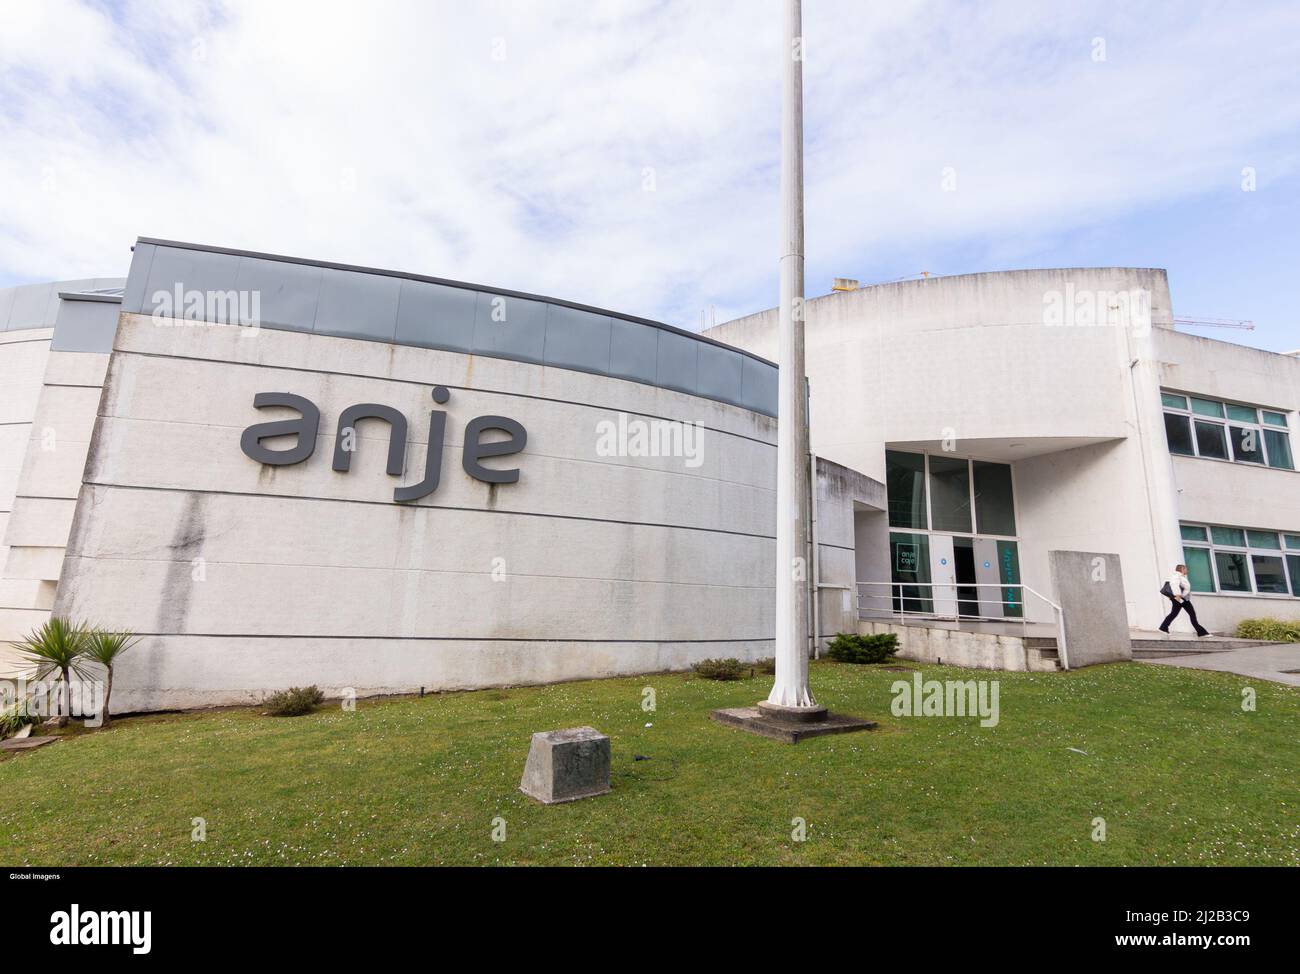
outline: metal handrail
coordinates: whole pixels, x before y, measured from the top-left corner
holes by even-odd
[[[964,614],[960,611],[960,603],[971,601],[955,595],[951,598],[945,597],[944,601],[953,603],[958,607],[952,615],[934,612],[935,596],[933,590],[940,587],[955,592],[959,589],[978,589],[1019,590],[1021,597],[1018,603],[999,597],[999,602],[1021,605],[1022,640],[1027,636],[1028,615],[1025,594],[1033,595],[1053,610],[1057,633],[1058,654],[1063,669],[1069,669],[1064,620],[1064,611],[1061,606],[1032,588],[1024,584],[928,582],[869,582],[857,582],[859,588],[887,586],[890,590],[889,596],[873,596],[858,592],[858,611],[879,611],[862,606],[865,598],[890,597],[889,615],[898,617],[899,625],[905,625],[907,599],[928,600],[931,604],[931,611],[912,614],[935,619],[952,619],[959,627],[962,620],[972,621],[1009,622],[1005,616],[999,617]],[[903,589],[908,588],[928,588],[932,591],[928,597],[920,595],[904,596]],[[897,596],[898,611],[893,610],[893,598]]]

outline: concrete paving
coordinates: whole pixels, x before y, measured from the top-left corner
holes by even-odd
[[[1268,645],[1160,658],[1142,659],[1142,663],[1153,665],[1165,665],[1235,673],[1245,676],[1268,680],[1300,687],[1300,644],[1273,644]]]

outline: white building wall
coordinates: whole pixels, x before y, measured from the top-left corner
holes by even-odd
[[[30,581],[9,579],[4,571],[10,555],[10,529],[28,444],[37,414],[52,333],[52,328],[0,331],[0,446],[0,678],[24,668],[9,648],[8,641],[20,638],[47,616],[39,608],[39,584]]]
[[[1125,575],[1131,626],[1154,627],[1165,614],[1158,588],[1179,552],[1172,469],[1160,416],[1158,339],[1172,332],[1172,305],[1163,270],[1096,268],[1006,272],[902,282],[824,296],[807,302],[808,371],[812,393],[812,443],[818,453],[883,481],[885,448],[956,455],[1012,464],[1023,583],[1055,600],[1047,553],[1058,548],[1119,553]],[[1047,313],[1050,301],[1086,294],[1101,298],[1100,308],[1115,301],[1108,294],[1146,294],[1150,311],[1110,325],[1076,317],[1056,325]],[[860,580],[889,578],[886,517],[865,512],[857,516],[856,572]],[[711,328],[708,336],[766,356],[774,350],[774,310]],[[1050,620],[1051,609],[1030,597],[1030,619]]]
[[[50,615],[107,363],[108,354],[56,350],[65,312],[82,312],[79,302],[62,301],[60,294],[121,286],[123,280],[103,278],[25,285],[0,292],[0,678],[25,674],[31,667],[12,650],[11,642],[28,634]],[[73,329],[85,334],[85,314],[74,314]],[[111,312],[113,305],[98,303],[93,307]]]
[[[1197,336],[1164,331],[1156,337],[1162,385],[1167,389],[1210,398],[1248,403],[1287,413],[1293,458],[1300,459],[1300,359]],[[1178,516],[1181,521],[1300,533],[1300,472],[1205,458],[1174,456],[1171,460]],[[1283,596],[1197,593],[1194,600],[1202,623],[1215,630],[1229,630],[1241,619],[1266,615],[1300,620],[1300,600]]]

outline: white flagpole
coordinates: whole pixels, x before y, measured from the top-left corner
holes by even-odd
[[[777,570],[776,585],[775,682],[767,702],[781,707],[816,708],[808,683],[809,611],[808,510],[810,473],[805,390],[803,160],[801,0],[784,0],[781,204],[782,215],[780,268],[778,442],[777,471]]]

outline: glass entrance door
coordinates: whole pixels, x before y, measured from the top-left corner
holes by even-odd
[[[934,615],[942,617],[977,617],[982,615],[976,565],[976,538],[932,533],[929,537],[930,571],[933,582]],[[989,600],[998,602],[998,591],[991,588],[986,595]]]
[[[974,545],[975,539],[967,537],[956,537],[954,541],[954,559],[959,613],[964,616],[976,616],[981,615],[978,595],[976,566]]]

